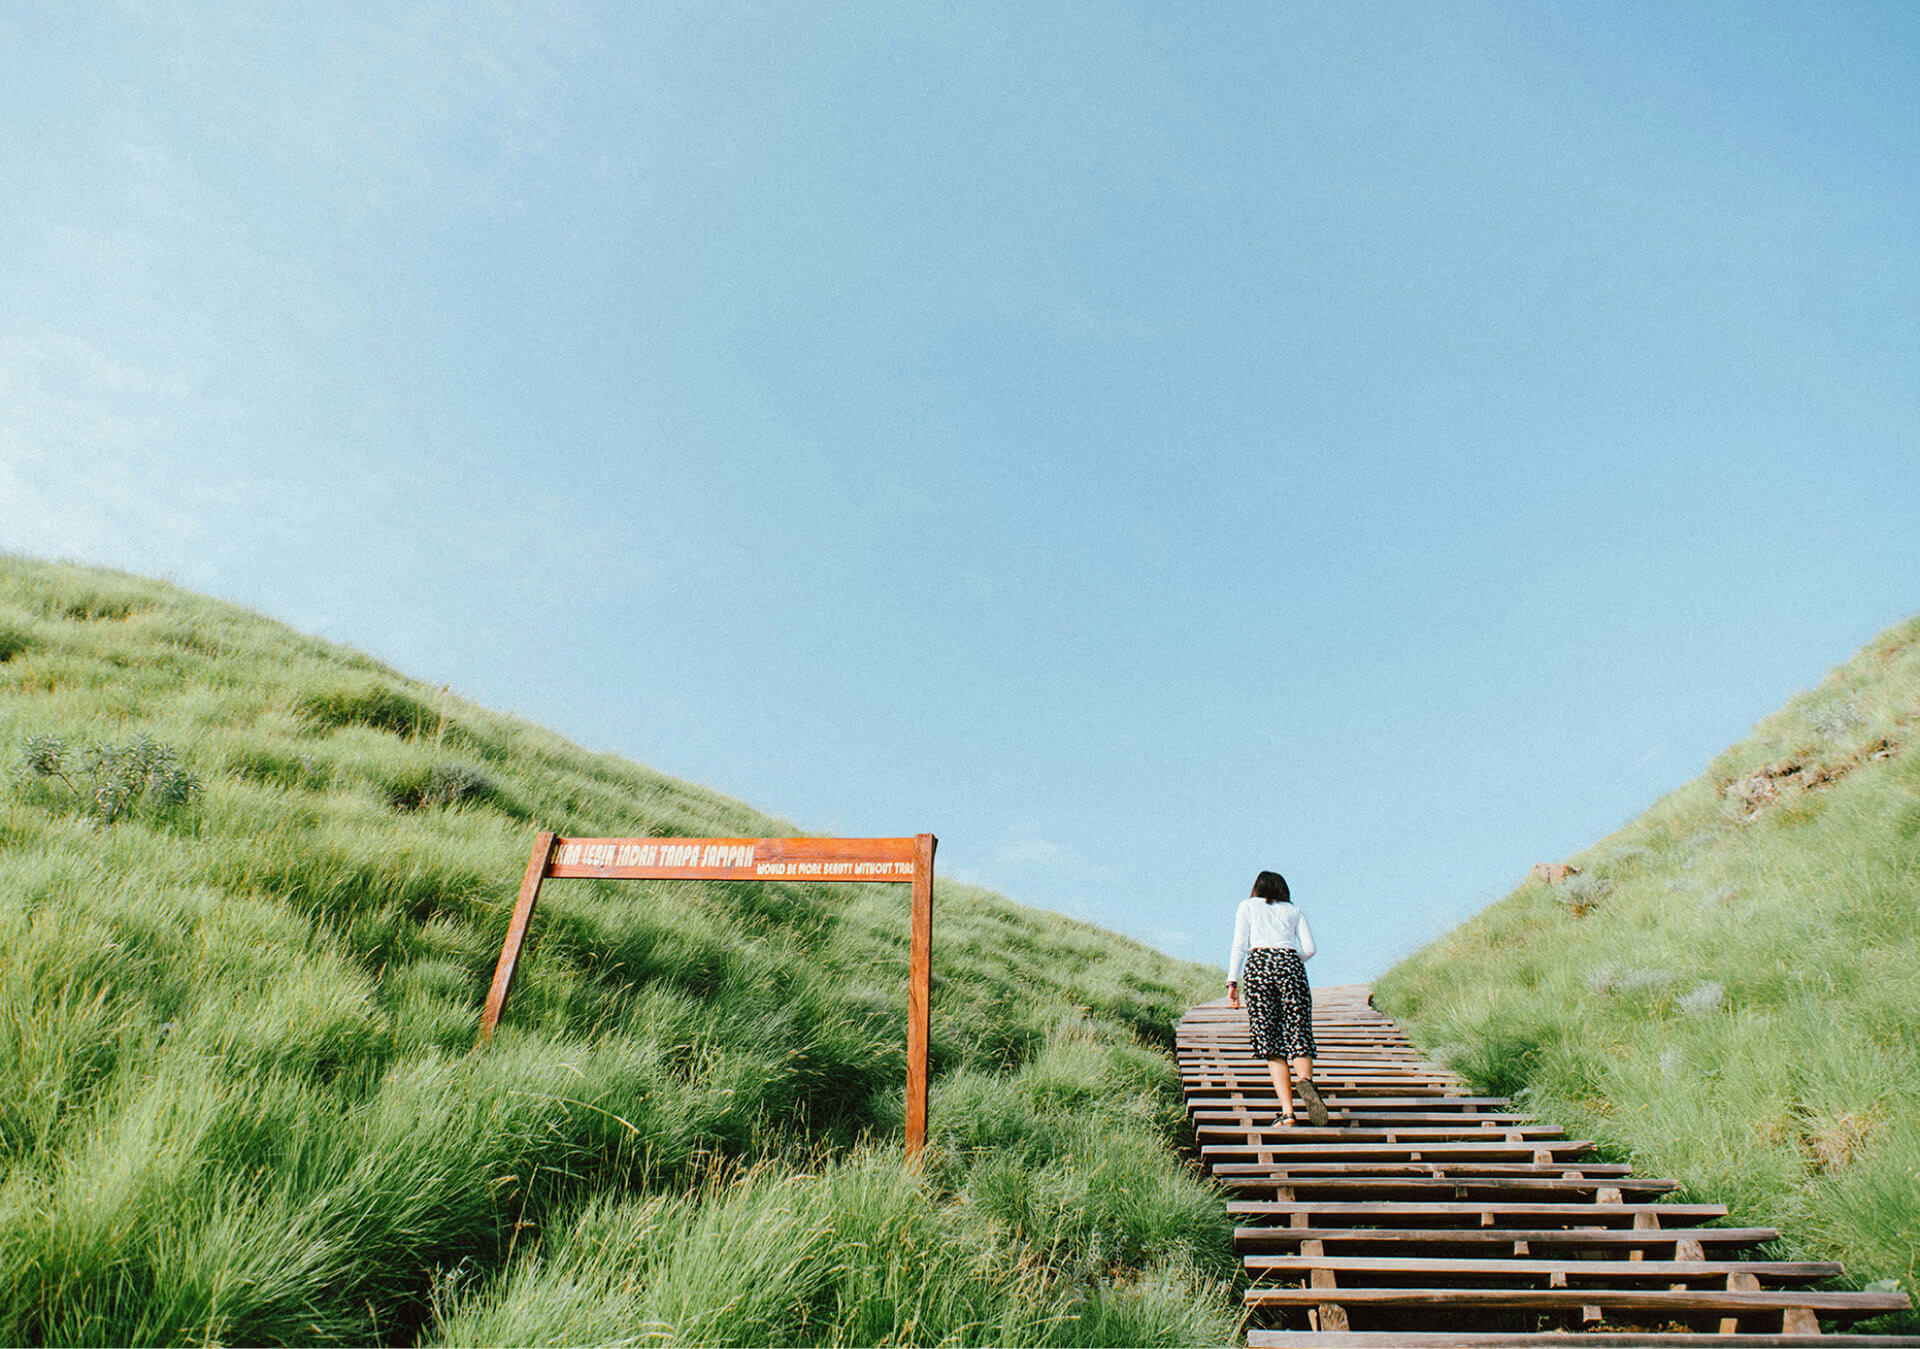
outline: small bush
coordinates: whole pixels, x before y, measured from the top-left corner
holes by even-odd
[[[0,665],[8,662],[27,651],[33,644],[32,638],[15,627],[0,627]]]
[[[81,753],[76,762],[61,737],[49,734],[26,737],[20,768],[23,779],[58,780],[82,803],[85,813],[99,824],[110,825],[129,814],[143,801],[164,812],[186,805],[202,788],[198,778],[179,764],[176,750],[143,734],[122,745],[95,743]]]
[[[1594,873],[1582,873],[1569,879],[1553,897],[1576,918],[1584,917],[1598,907],[1613,890],[1612,882]]]

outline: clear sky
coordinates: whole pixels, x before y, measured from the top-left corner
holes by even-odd
[[[10,4],[0,28],[0,547],[166,574],[825,832],[940,834],[943,871],[1223,964],[1234,905],[1263,866],[1286,871],[1321,936],[1318,981],[1357,980],[1634,814],[1920,599],[1920,4],[1071,4],[234,6]]]

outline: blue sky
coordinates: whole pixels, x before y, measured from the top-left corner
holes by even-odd
[[[828,832],[939,832],[942,869],[1216,963],[1254,871],[1281,868],[1315,918],[1320,982],[1366,978],[1552,859],[1619,825],[1920,599],[1920,12],[1914,5],[567,5],[307,7],[150,4],[10,7],[0,38],[0,547],[160,573],[379,654],[406,670]]]

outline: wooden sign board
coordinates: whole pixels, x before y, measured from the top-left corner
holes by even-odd
[[[536,841],[498,962],[481,1021],[480,1043],[490,1041],[511,988],[542,883],[548,879],[633,879],[906,883],[912,884],[907,1039],[906,1151],[911,1158],[924,1148],[927,1124],[933,857],[938,840],[930,833],[904,838],[833,839],[825,838],[747,839],[573,838],[542,832]]]

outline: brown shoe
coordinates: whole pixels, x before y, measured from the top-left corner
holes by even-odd
[[[1303,1079],[1293,1083],[1295,1089],[1304,1101],[1310,1123],[1317,1128],[1326,1128],[1329,1121],[1327,1108],[1316,1087],[1311,1080]]]

